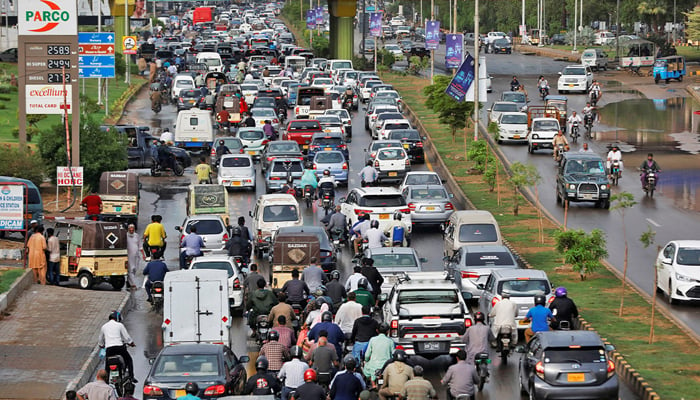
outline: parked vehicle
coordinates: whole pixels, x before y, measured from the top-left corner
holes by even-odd
[[[102,200],[102,210],[100,214],[103,221],[110,221],[121,222],[127,226],[130,224],[137,226],[138,220],[138,211],[140,187],[139,178],[137,174],[131,173],[124,171],[113,171],[109,172],[103,172],[100,177],[99,195]]]
[[[700,279],[700,275],[698,272],[700,265],[700,241],[696,240],[675,240],[666,244],[659,253],[655,262],[655,269],[657,277],[657,291],[666,295],[670,304],[677,304],[683,301],[695,301],[700,299],[697,283]]]

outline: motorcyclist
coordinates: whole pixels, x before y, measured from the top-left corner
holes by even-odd
[[[563,134],[561,130],[559,130],[555,136],[552,141],[554,151],[553,153],[553,157],[556,161],[559,155],[559,145],[564,145],[564,151],[568,151],[569,145],[567,138]]]
[[[316,292],[318,288],[324,284],[326,279],[323,269],[317,265],[317,261],[316,257],[311,257],[309,261],[309,265],[303,270],[301,278],[305,283],[311,292]]]
[[[361,254],[361,246],[362,240],[367,230],[370,228],[369,215],[362,212],[358,217],[358,221],[352,226],[349,233],[353,238],[354,248],[357,254]]]
[[[403,212],[397,211],[393,213],[393,220],[386,225],[384,231],[385,235],[390,238],[390,244],[393,248],[393,246],[405,247],[410,246],[410,237],[408,225],[402,221]]]
[[[376,248],[380,248],[384,246],[384,242],[387,240],[387,236],[379,229],[379,220],[372,220],[370,224],[370,228],[365,233],[362,239],[366,239],[368,243],[367,246],[371,249]]]
[[[514,302],[510,300],[511,296],[509,290],[503,290],[501,294],[501,300],[494,305],[489,313],[489,316],[491,324],[492,336],[497,337],[501,327],[509,327],[510,329],[512,343],[517,343],[517,325],[516,318],[518,314],[518,307]]]
[[[355,294],[357,303],[363,306],[368,306],[373,307],[375,304],[375,298],[371,290],[371,286],[366,278],[363,278],[358,281],[357,285],[357,289],[351,292]]]
[[[149,147],[150,152],[150,156],[154,167],[158,167],[158,161],[159,163],[158,154],[159,141],[156,139],[154,139],[151,144],[150,149]]]
[[[574,123],[578,123],[579,127],[581,126],[583,122],[581,118],[576,112],[574,110],[567,120],[567,125],[571,136],[573,137],[573,127]]]
[[[582,109],[582,113],[584,116],[584,120],[587,116],[591,116],[592,118],[593,111],[594,111],[596,107],[593,107],[590,102],[587,102],[585,107]]]
[[[284,364],[278,375],[279,379],[284,382],[281,395],[281,400],[287,400],[291,391],[302,385],[304,382],[303,376],[305,371],[309,368],[308,364],[303,360],[303,351],[301,347],[297,346],[293,346],[290,350],[290,352],[292,359]]]
[[[279,333],[274,330],[270,330],[267,337],[267,342],[262,345],[259,352],[259,356],[265,356],[268,360],[268,371],[276,375],[281,369],[285,361],[291,357],[286,346],[279,342]]]
[[[552,302],[549,307],[556,319],[556,323],[553,323],[553,327],[559,328],[562,321],[567,321],[570,328],[574,328],[574,322],[578,317],[578,311],[574,302],[568,297],[568,293],[566,287],[557,287],[555,290],[555,298]]]
[[[249,259],[251,252],[251,245],[247,238],[242,235],[241,227],[237,226],[234,226],[231,233],[231,237],[228,241],[225,246],[225,250],[227,250],[227,254],[232,257],[240,257],[244,259],[247,263]]]
[[[343,241],[347,240],[347,219],[345,215],[341,211],[341,206],[336,204],[335,211],[332,215],[331,213],[328,224],[326,228],[332,238],[333,234],[332,233],[336,228],[342,232],[340,237],[342,242]]]
[[[201,236],[197,234],[197,229],[195,224],[190,227],[190,233],[183,238],[180,245],[181,249],[179,258],[180,262],[180,269],[186,268],[186,263],[187,257],[198,257],[203,255],[202,250],[201,250],[205,245]]]
[[[159,140],[163,142],[167,145],[169,146],[173,144],[174,142],[174,138],[173,133],[168,129],[170,128],[164,128],[164,129],[160,136]]]
[[[326,331],[327,333],[328,342],[334,345],[338,358],[342,357],[342,349],[345,338],[345,334],[339,326],[333,322],[333,317],[331,311],[324,311],[321,316],[321,322],[316,323],[308,333],[308,340],[318,341],[321,331]]]
[[[364,168],[358,174],[361,180],[361,187],[372,186],[377,181],[379,174],[377,170],[373,166],[372,160],[369,160]]]
[[[363,257],[361,263],[362,265],[361,274],[366,277],[372,292],[374,298],[378,298],[381,293],[381,288],[384,282],[384,278],[378,270],[374,265],[374,259],[367,257]]]
[[[365,389],[365,383],[361,376],[355,371],[357,364],[355,358],[349,354],[342,360],[346,370],[337,373],[331,382],[330,386],[330,398],[334,400],[355,400],[359,398],[361,391]]]
[[[226,109],[224,106],[217,114],[216,117],[217,124],[218,123],[220,128],[230,128],[230,114]]]
[[[543,77],[545,76],[540,75],[538,79],[538,81],[537,86],[540,91],[540,92],[544,90],[546,95],[550,94],[549,93],[550,87],[548,81]]]
[[[152,109],[156,109],[157,107],[161,105],[162,97],[161,92],[158,90],[154,90],[150,92],[151,107]]]
[[[263,131],[265,135],[268,140],[273,141],[277,139],[277,134],[273,126],[272,125],[271,120],[265,120],[265,123],[263,127]]]
[[[258,289],[254,291],[250,297],[250,305],[251,309],[248,316],[248,320],[250,328],[255,333],[256,330],[257,316],[261,315],[268,316],[273,306],[277,304],[278,300],[271,291],[265,288],[266,283],[263,278],[257,281],[257,284]]]
[[[531,323],[531,327],[526,329],[524,335],[525,333],[526,343],[530,341],[536,332],[545,331],[549,331],[549,324],[550,320],[554,320],[554,316],[551,310],[545,307],[546,299],[544,295],[534,295],[534,302],[535,306],[528,311],[524,320],[523,321]]]
[[[455,399],[461,396],[466,396],[468,400],[475,400],[475,386],[479,383],[480,379],[476,370],[474,363],[470,363],[466,361],[466,352],[461,349],[456,352],[457,363],[450,366],[440,382],[447,387],[447,399]]]
[[[197,396],[199,392],[199,386],[194,382],[188,382],[185,386],[185,391],[186,395],[184,396],[177,397],[177,399],[175,400],[199,400],[201,399]]]
[[[153,250],[154,250],[159,259],[164,252],[167,244],[166,240],[167,236],[165,229],[161,222],[163,218],[159,215],[151,215],[151,222],[144,231],[143,236],[143,250],[147,255],[146,260],[150,262],[150,257]]]
[[[294,400],[326,400],[326,392],[324,388],[316,382],[317,380],[317,374],[315,370],[309,367],[303,374],[304,383],[295,390]]]
[[[609,174],[613,173],[611,172],[611,166],[614,161],[618,161],[619,167],[618,176],[621,177],[623,169],[622,154],[620,150],[618,145],[614,144],[611,149],[607,154],[606,167]]]
[[[379,326],[379,335],[370,338],[365,353],[365,364],[363,368],[363,373],[365,377],[374,380],[374,375],[376,370],[381,368],[392,356],[395,346],[395,342],[390,338],[386,336],[389,331],[389,325],[383,321]]]
[[[352,355],[358,362],[362,359],[367,347],[369,340],[378,334],[378,330],[379,324],[370,314],[371,311],[369,306],[362,306],[362,316],[356,319],[353,325],[350,340],[353,344]]]
[[[222,156],[226,154],[232,154],[230,150],[226,145],[224,140],[220,139],[216,148],[217,165],[219,164]]]
[[[127,350],[126,346],[134,347],[135,345],[127,330],[121,322],[121,313],[117,311],[113,311],[108,318],[108,322],[101,326],[98,342],[99,347],[105,348],[105,365],[110,356],[120,355],[123,359],[132,382],[137,383],[134,373],[132,358]],[[109,371],[107,366],[104,368]]]
[[[602,90],[598,81],[594,79],[591,86],[589,90],[589,94],[591,101],[596,103],[601,100],[602,94]]]
[[[166,144],[165,142],[161,141],[158,150],[158,154],[159,164],[162,169],[173,169],[173,161],[174,156],[170,148]]]
[[[346,102],[349,102],[351,108],[353,103],[352,102],[355,94],[351,86],[346,86],[346,88],[343,94],[343,106],[345,106]]]
[[[653,158],[653,154],[648,152],[647,160],[643,161],[640,167],[641,172],[642,170],[641,177],[641,181],[642,187],[646,192],[646,183],[648,172],[649,171],[657,173],[662,171],[657,162]],[[657,181],[658,179],[658,173],[657,175]]]
[[[383,374],[383,384],[378,393],[381,400],[386,400],[391,397],[398,397],[402,391],[405,384],[407,382],[414,377],[412,367],[407,364],[407,356],[404,350],[396,349],[393,353],[393,362],[389,363],[384,369]]]
[[[321,198],[324,191],[328,191],[330,194],[331,203],[333,202],[335,195],[334,190],[337,184],[334,177],[328,169],[327,169],[323,171],[323,174],[318,183],[318,197]]]
[[[313,192],[315,192],[318,186],[318,180],[314,169],[313,168],[313,162],[307,162],[304,170],[301,177],[300,182],[301,187],[305,189],[307,185],[313,187]]]
[[[474,315],[474,325],[470,326],[462,337],[462,342],[466,344],[467,358],[467,363],[474,363],[476,354],[489,352],[489,343],[495,339],[495,338],[488,326],[485,323],[485,315],[481,312],[476,312]]]
[[[282,392],[281,391],[281,385],[278,379],[272,374],[267,371],[269,363],[265,356],[259,356],[255,362],[256,374],[250,377],[246,383],[244,389],[243,394],[249,395],[251,394],[256,396],[263,395],[270,395]]]
[[[291,271],[291,279],[284,283],[281,291],[287,295],[287,299],[290,304],[299,304],[303,310],[306,306],[307,302],[306,298],[311,293],[305,282],[299,279],[300,273],[296,268]]]
[[[160,259],[159,254],[154,255],[154,259],[147,264],[143,271],[143,275],[148,277],[145,284],[147,295],[147,301],[152,303],[151,288],[154,282],[163,282],[166,275],[168,271],[167,265]]]
[[[242,121],[241,125],[244,127],[254,127],[257,125],[256,124],[255,120],[250,112],[247,112],[246,114],[246,118]],[[243,101],[240,102],[243,103]]]
[[[516,76],[513,76],[511,81],[510,82],[510,90],[512,91],[516,91],[518,90],[520,86],[520,82],[518,80]]]

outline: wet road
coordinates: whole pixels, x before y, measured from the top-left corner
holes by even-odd
[[[139,226],[145,227],[151,214],[161,214],[169,236],[166,257],[168,265],[177,266],[177,233],[173,228],[185,219],[185,206],[186,190],[193,177],[193,171],[190,167],[182,178],[150,178],[145,170],[136,170],[143,175]],[[151,312],[144,289],[133,293],[130,305],[131,310],[124,321],[138,346],[134,352],[136,375],[141,381],[136,392],[141,393],[143,380],[146,376],[150,367],[147,358],[155,356],[162,346],[161,331],[161,316]],[[511,355],[508,366],[501,365],[501,361],[495,357],[491,366],[492,378],[478,399],[519,399],[517,383],[517,362],[519,355]],[[154,131],[158,128],[171,128],[176,114],[174,106],[165,106],[162,112],[156,116],[151,113],[148,101],[144,99],[136,99],[128,108],[121,122],[150,125]],[[442,270],[441,252],[433,250],[442,247],[442,237],[437,227],[415,227],[413,244],[420,256],[428,259],[424,266],[425,270],[434,271]],[[358,172],[363,165],[364,151],[370,141],[370,136],[363,131],[364,122],[362,111],[353,114],[354,136],[350,148],[350,188],[359,186]],[[239,315],[232,319],[231,337],[235,339],[231,347],[237,355],[247,354],[254,360],[257,356],[257,347],[251,340],[240,340],[248,337],[249,332]],[[233,218],[240,215],[246,216],[249,225],[248,211],[252,209],[257,197],[265,193],[263,186],[259,184],[256,192],[232,192],[230,196],[230,214]],[[426,371],[433,371],[427,376],[444,399],[444,392],[438,383],[447,366],[447,359],[439,359],[429,362],[425,361]],[[305,225],[318,224],[322,214],[315,209],[302,208]],[[349,275],[350,258],[346,251],[341,257],[340,268],[343,279]],[[636,398],[625,388],[621,388],[621,396],[625,399]],[[414,171],[430,168],[429,164],[412,166]],[[339,188],[337,198],[344,196],[348,189]],[[261,263],[263,273],[268,271],[266,263]],[[257,179],[263,179],[259,171]],[[249,370],[249,376],[254,372]]]

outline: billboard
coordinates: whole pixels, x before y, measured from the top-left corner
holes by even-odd
[[[26,100],[26,114],[63,114],[66,107],[68,114],[72,114],[72,85],[68,84],[65,87],[65,92],[62,84],[55,85],[51,84],[43,85],[28,84],[25,86]],[[64,108],[64,98],[66,103]]]
[[[316,24],[315,11],[313,10],[307,10],[306,15],[306,28],[310,30],[312,30],[316,28]]]
[[[474,58],[468,53],[466,59],[461,64],[458,71],[452,79],[445,92],[447,94],[459,102],[463,101],[467,92],[471,86],[474,80]]]
[[[77,2],[68,0],[26,0],[18,3],[18,34],[26,36],[69,35],[77,35]]]
[[[435,50],[439,47],[440,39],[440,21],[429,21],[426,25],[425,34],[426,39],[425,40],[426,45],[426,49],[431,50]]]
[[[3,184],[0,188],[0,230],[19,230],[24,229],[24,214],[25,202],[24,195],[25,185],[19,184]]]
[[[382,36],[382,13],[371,13],[370,16],[370,35],[375,37],[379,37]]]
[[[463,43],[464,43],[462,34],[448,34],[446,37],[446,48],[445,65],[447,69],[452,69],[459,68],[462,62],[463,56]]]

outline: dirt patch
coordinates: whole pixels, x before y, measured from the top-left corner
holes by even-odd
[[[79,193],[73,202],[73,193],[68,188],[60,187],[58,193],[58,197],[56,197],[56,186],[50,183],[45,183],[40,186],[40,190],[44,205],[45,216],[50,217],[54,217],[59,216],[69,218],[81,217],[85,215],[85,212],[80,210],[80,202],[82,199],[82,194]]]

